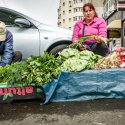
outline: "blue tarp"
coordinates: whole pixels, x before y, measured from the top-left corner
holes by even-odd
[[[121,68],[115,68],[113,69],[94,70],[86,70],[82,72],[61,72],[61,74],[55,79],[53,81],[42,86],[44,89],[45,95],[46,97],[45,104],[49,102],[57,102],[72,101],[76,101],[89,100],[103,98],[124,98],[125,96],[125,69]]]

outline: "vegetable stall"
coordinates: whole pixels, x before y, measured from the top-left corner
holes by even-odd
[[[10,65],[6,65],[5,67],[0,67],[0,103],[7,102],[11,102],[15,96],[15,99],[21,98],[22,99],[26,97],[26,99],[34,98],[38,98],[45,99],[45,103],[52,101],[62,101],[83,100],[101,98],[106,98],[105,94],[110,94],[103,90],[104,86],[109,84],[108,88],[112,89],[109,87],[117,85],[119,90],[119,85],[124,86],[125,82],[124,76],[125,70],[123,69],[125,66],[125,48],[121,48],[113,52],[109,55],[105,57],[102,57],[93,53],[93,52],[87,50],[81,51],[77,50],[77,45],[84,40],[94,36],[81,37],[77,42],[70,45],[65,49],[60,52],[58,57],[55,58],[52,54],[45,52],[43,56],[33,56],[24,61],[14,63]],[[106,97],[119,97],[114,94],[116,96],[111,95]],[[123,93],[120,96],[120,97],[125,96]],[[122,78],[121,82],[119,80]],[[103,83],[103,88],[102,86]]]

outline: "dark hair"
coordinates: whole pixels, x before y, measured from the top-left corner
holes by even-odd
[[[94,5],[91,3],[87,3],[83,5],[83,12],[85,12],[85,7],[89,7],[91,9],[95,12],[95,17],[98,17],[96,12],[95,9]]]

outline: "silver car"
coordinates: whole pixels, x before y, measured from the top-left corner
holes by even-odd
[[[71,43],[72,31],[54,26],[47,25],[33,19],[25,15],[10,9],[2,7],[0,7],[0,20],[4,22],[6,25],[8,30],[13,34],[14,44],[14,51],[21,51],[23,55],[23,59],[25,59],[32,55],[41,55],[43,54],[45,50],[55,55],[64,48]]]

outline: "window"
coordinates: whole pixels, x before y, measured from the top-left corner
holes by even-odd
[[[81,16],[81,21],[83,18],[83,16]]]
[[[4,22],[6,25],[11,26],[17,26],[15,23],[15,19],[20,17],[18,14],[13,13],[9,11],[4,10],[0,10],[0,20]],[[21,18],[22,18],[23,17],[21,17]]]
[[[82,12],[82,7],[76,7],[75,9],[74,7],[74,12]]]
[[[63,6],[65,6],[65,2],[63,2]]]
[[[71,13],[71,10],[69,10],[69,13]]]
[[[58,19],[61,19],[61,14],[59,14]]]
[[[71,27],[68,28],[71,30]]]
[[[106,11],[108,11],[108,2],[106,5]]]
[[[83,18],[83,16],[75,16],[74,18],[73,16],[73,21],[82,20]]]
[[[104,9],[104,15],[105,17],[109,16],[112,12],[113,11],[112,7],[113,7],[114,0],[110,0],[106,1],[106,2],[103,9]]]
[[[75,7],[74,9],[74,14],[75,12]]]
[[[76,16],[76,21],[80,19],[77,19],[80,17]]]
[[[83,9],[81,6],[81,11],[82,13]]]
[[[110,2],[108,4],[108,8],[110,8],[112,4],[111,5],[111,0],[107,1]]]
[[[71,1],[69,1],[69,4],[71,4]]]
[[[61,22],[58,22],[58,26],[61,26]]]
[[[61,10],[61,5],[59,8],[60,12]]]
[[[84,1],[82,0],[74,0],[74,4],[77,3],[82,3]]]
[[[82,12],[82,7],[79,7],[79,12]]]
[[[77,17],[73,17],[73,20],[76,21],[77,21]]]
[[[65,11],[63,11],[63,16],[65,13]]]
[[[65,19],[63,19],[63,23],[65,23]]]
[[[59,15],[58,18],[59,19],[60,19]]]
[[[69,18],[69,22],[71,22],[71,18]]]
[[[73,2],[69,1],[69,7],[72,7],[72,3]]]

